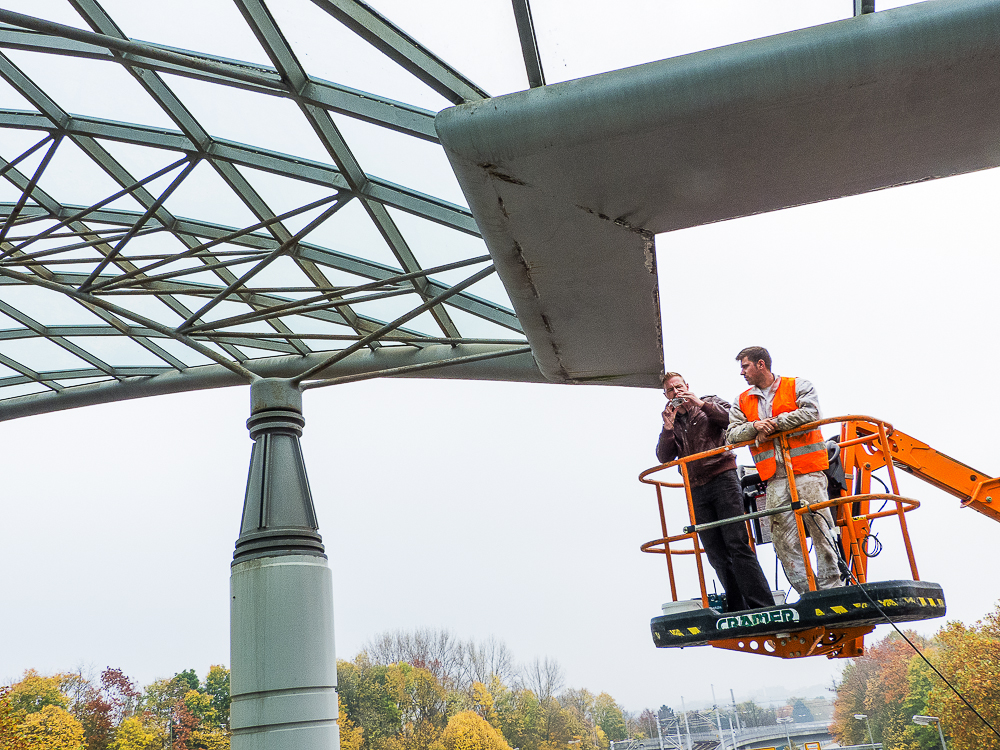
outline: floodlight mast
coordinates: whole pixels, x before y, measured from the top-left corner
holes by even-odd
[[[333,625],[332,578],[322,542],[299,441],[304,424],[301,392],[289,379],[265,378],[251,384],[251,416],[246,424],[254,441],[240,533],[231,569],[231,742],[233,750],[302,748],[317,749],[339,748],[337,681]]]

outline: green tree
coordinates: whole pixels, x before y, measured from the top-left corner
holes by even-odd
[[[627,738],[626,724],[622,709],[608,693],[601,693],[594,700],[594,720],[610,741],[620,741]]]
[[[338,695],[347,717],[357,726],[363,729],[363,750],[379,750],[402,729],[401,696],[401,685],[395,684],[398,671],[392,674],[388,666],[371,664],[364,651],[352,662],[338,661]]]
[[[541,705],[534,693],[526,688],[510,688],[494,679],[491,683],[491,693],[494,698],[494,705],[502,734],[510,745],[525,750],[537,750],[541,741],[540,731],[541,717]]]
[[[231,698],[230,693],[230,671],[221,665],[212,665],[205,679],[205,692],[212,698],[212,705],[216,712],[220,726],[228,729]]]
[[[189,669],[182,672],[175,674],[174,679],[187,685],[189,690],[198,690],[200,685],[199,679],[196,673],[193,669]]]

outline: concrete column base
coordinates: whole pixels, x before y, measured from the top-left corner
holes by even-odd
[[[340,750],[332,601],[332,575],[324,556],[288,554],[256,558],[234,563],[231,574],[231,750]]]

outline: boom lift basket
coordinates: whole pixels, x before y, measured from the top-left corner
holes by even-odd
[[[843,475],[834,477],[841,487],[828,502],[799,506],[794,474],[788,476],[793,506],[768,511],[758,508],[754,501],[760,493],[751,470],[741,475],[748,511],[745,515],[700,526],[696,525],[687,464],[753,444],[753,440],[681,458],[642,472],[640,481],[655,486],[662,536],[640,546],[643,551],[665,556],[673,602],[664,605],[664,614],[651,620],[652,641],[661,648],[703,645],[787,658],[824,655],[835,659],[862,655],[864,637],[878,624],[929,619],[945,615],[946,608],[943,590],[940,585],[920,580],[907,528],[906,513],[919,508],[920,502],[900,496],[896,476],[897,466],[963,498],[963,506],[984,495],[985,489],[1000,489],[1000,480],[983,481],[978,473],[893,429],[892,425],[872,417],[856,415],[819,420],[773,436],[790,467],[788,436],[836,423],[841,427],[840,439],[830,443],[837,445]],[[720,598],[707,593],[703,553],[697,531],[729,523],[746,523],[751,546],[767,541],[758,523],[779,512],[794,512],[810,590],[793,603],[738,612],[726,612]],[[827,507],[832,510],[841,554],[850,572],[849,586],[819,591],[809,556],[804,514]],[[869,581],[866,548],[874,519],[896,518],[913,580]],[[913,460],[914,448],[927,450],[969,473],[976,490],[955,491],[953,480],[936,478]],[[675,555],[694,555],[701,598],[679,600],[673,559]],[[684,488],[690,524],[679,534],[669,534],[663,494],[666,488]],[[872,472],[886,467],[890,485],[884,493],[871,493]],[[677,466],[684,480],[680,483],[661,479],[661,472]]]

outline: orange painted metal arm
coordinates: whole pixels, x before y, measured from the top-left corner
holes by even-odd
[[[889,453],[894,465],[901,470],[959,498],[962,505],[972,508],[1000,523],[1000,478],[993,478],[940,452],[928,445],[899,430],[894,430],[888,435]],[[860,434],[865,428],[859,427]]]

